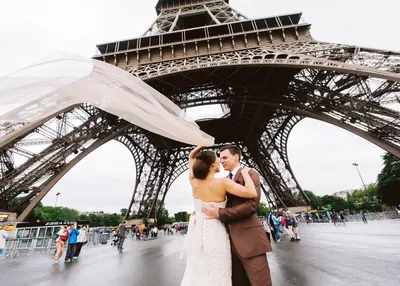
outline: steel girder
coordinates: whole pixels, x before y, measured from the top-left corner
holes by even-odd
[[[161,149],[156,146],[142,130],[136,129],[129,130],[124,134],[116,139],[127,147],[133,155],[136,166],[136,183],[134,189],[132,198],[128,208],[126,218],[130,217],[139,218],[148,217],[155,217],[158,211],[163,205],[168,190],[172,184],[183,172],[187,170],[187,159],[191,148],[185,147],[174,149]]]
[[[1,208],[15,210],[21,207],[25,209],[19,218],[21,222],[34,207],[47,193],[76,163],[103,144],[114,138],[115,135],[127,128],[129,124],[118,119],[114,116],[87,105],[81,105],[59,115],[40,126],[28,131],[11,142],[1,147],[0,152],[6,155],[1,157],[1,163],[0,198]],[[45,143],[34,150],[27,150],[24,145],[25,141],[29,142],[35,140]],[[68,122],[62,119],[65,114],[75,114],[78,119]],[[23,194],[25,198],[11,208],[11,200]],[[57,121],[62,121],[64,127],[60,127]],[[11,157],[15,161],[10,161]]]
[[[366,139],[400,158],[400,110],[394,106],[400,102],[400,54],[392,52],[315,41],[310,36],[286,35],[283,29],[281,37],[273,38],[271,33],[268,41],[257,39],[249,48],[244,34],[245,46],[224,43],[220,42],[220,50],[209,49],[209,54],[203,56],[195,55],[179,59],[154,61],[129,65],[121,67],[146,81],[183,108],[213,104],[224,104],[230,111],[225,118],[234,117],[232,124],[238,125],[245,120],[246,136],[234,141],[243,151],[243,163],[255,168],[266,183],[261,186],[271,205],[282,206],[300,205],[307,200],[291,169],[287,154],[288,135],[295,124],[305,117],[313,118],[338,126]],[[171,142],[154,142],[154,136],[88,105],[82,105],[66,111],[35,126],[6,124],[0,127],[0,135],[5,139],[0,142],[0,208],[10,209],[11,200],[24,193],[27,197],[20,203],[28,205],[20,219],[24,218],[58,180],[85,156],[109,140],[116,139],[129,148],[136,163],[136,183],[129,207],[130,215],[136,217],[154,217],[162,205],[169,188],[175,179],[187,169],[187,158],[190,148]],[[180,18],[201,13],[208,14],[213,24],[236,22],[247,19],[223,1],[210,0],[168,9],[162,8],[157,19],[145,34],[152,35],[180,30],[179,23]],[[276,91],[270,91],[274,87],[255,83],[251,78],[266,79],[274,72],[293,74],[288,82],[279,82],[287,89]],[[229,73],[220,72],[230,69]]]
[[[210,16],[211,21],[208,25],[234,22],[243,20],[247,19],[243,15],[234,9],[224,1],[216,0],[211,0],[207,1],[203,1],[196,5],[185,6],[168,9],[163,9],[156,19],[152,24],[149,29],[145,32],[143,36],[147,36],[160,34],[175,31],[183,29],[177,25],[180,17],[184,17],[189,15],[205,13]]]

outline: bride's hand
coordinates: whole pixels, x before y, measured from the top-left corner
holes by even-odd
[[[249,172],[251,169],[247,167],[244,167],[241,171],[242,175],[249,174]]]

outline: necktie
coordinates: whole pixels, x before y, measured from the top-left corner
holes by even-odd
[[[230,172],[228,176],[230,177],[228,178],[232,180],[233,178],[233,174]]]

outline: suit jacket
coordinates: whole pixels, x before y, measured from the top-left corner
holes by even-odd
[[[260,188],[260,182],[259,175],[252,169],[249,174],[253,181],[257,192],[257,197],[253,199],[248,199],[242,198],[229,194],[227,196],[228,200],[226,209],[221,208],[219,211],[219,218],[227,227],[230,234],[231,240],[238,254],[243,258],[250,258],[272,251],[269,241],[263,228],[258,218],[257,213],[261,195]],[[239,169],[235,176],[234,181],[244,186],[244,180],[241,174],[241,169]]]

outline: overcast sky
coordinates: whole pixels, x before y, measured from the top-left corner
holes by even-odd
[[[90,57],[95,53],[95,45],[99,43],[130,38],[140,37],[155,19],[155,0],[116,0],[112,1],[96,0],[71,0],[67,1],[41,0],[15,0],[2,2],[0,13],[0,77],[38,60],[50,51],[60,51]],[[306,119],[299,123],[290,134],[288,149],[291,165],[303,189],[309,189],[320,195],[327,194],[342,190],[360,188],[362,184],[352,163],[357,162],[366,183],[374,182],[382,166],[383,150],[360,138],[336,127],[310,119]],[[288,0],[284,1],[248,0],[231,0],[231,5],[248,17],[255,18],[303,11],[304,19],[313,25],[311,31],[314,38],[323,41],[357,45],[390,50],[400,50],[400,39],[397,37],[399,2],[395,0],[382,0],[378,2],[370,0],[338,0],[331,2],[316,0]],[[118,142],[111,142],[94,152],[67,174],[49,193],[43,200],[43,204],[54,205],[57,191],[61,193],[58,204],[84,211],[102,210],[109,212],[117,212],[128,205],[133,189],[135,173],[135,164],[129,151]],[[192,210],[191,190],[185,173],[172,186],[166,200],[166,205],[171,214],[183,210]]]

